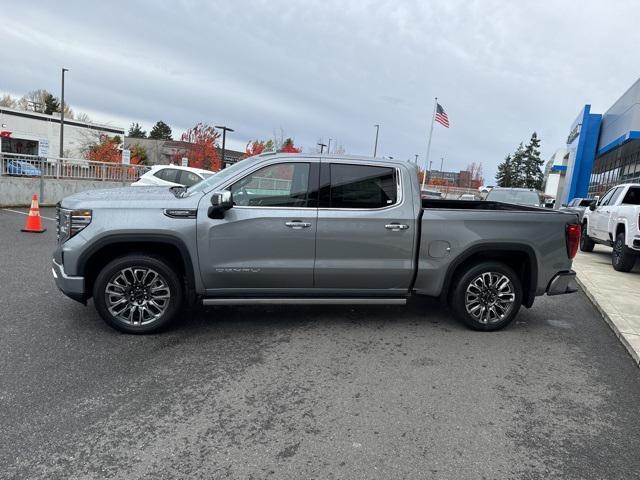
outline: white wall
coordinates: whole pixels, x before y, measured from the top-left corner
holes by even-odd
[[[49,139],[49,156],[59,156],[59,144],[60,128],[59,117],[31,112],[23,112],[3,107],[0,110],[0,125],[6,125],[1,130],[11,132],[11,138],[17,138],[26,140],[39,141],[43,139]],[[83,148],[89,143],[94,143],[101,133],[111,136],[117,135],[124,136],[124,129],[120,127],[114,127],[107,125],[91,124],[65,119],[64,135],[65,157],[78,158],[82,157]],[[29,117],[23,115],[28,113]],[[78,123],[77,125],[68,122]]]
[[[103,189],[120,187],[130,185],[130,183],[104,181],[84,180],[59,180],[48,178],[44,178],[44,190],[43,201],[40,202],[41,205],[54,205],[65,197],[81,191]],[[40,178],[25,178],[6,176],[0,176],[0,207],[21,206],[29,206],[33,194],[40,194]]]

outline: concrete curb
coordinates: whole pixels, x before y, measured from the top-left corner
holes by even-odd
[[[577,283],[590,301],[600,313],[603,318],[629,353],[636,364],[636,365],[640,367],[640,352],[636,351],[632,345],[629,342],[625,335],[620,330],[618,326],[611,318],[603,307],[598,302],[594,296],[589,291],[585,284],[579,279],[578,275],[576,275],[576,279]]]

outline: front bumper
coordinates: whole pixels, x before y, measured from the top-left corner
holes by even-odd
[[[546,293],[550,296],[571,293],[577,291],[577,286],[575,278],[576,274],[573,270],[568,272],[561,272],[555,275],[548,285]]]
[[[70,298],[86,305],[86,299],[84,285],[86,280],[81,276],[70,276],[66,275],[63,265],[59,264],[54,260],[52,260],[52,273],[58,288],[66,295]]]

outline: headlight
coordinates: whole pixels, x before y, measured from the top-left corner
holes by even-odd
[[[56,210],[57,226],[57,235],[59,243],[63,243],[84,229],[90,224],[92,217],[92,210],[84,209],[71,210],[62,208],[59,205]]]

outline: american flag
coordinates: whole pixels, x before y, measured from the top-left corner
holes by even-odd
[[[438,103],[437,104],[435,117],[435,121],[443,125],[444,127],[449,128],[449,122],[448,117],[442,106]]]

